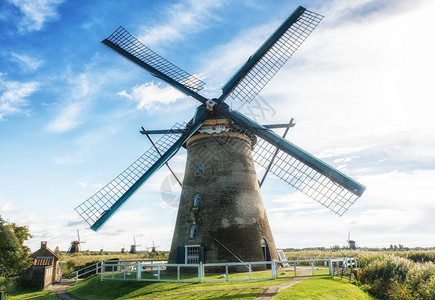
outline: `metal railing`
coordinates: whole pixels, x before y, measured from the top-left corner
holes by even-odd
[[[76,275],[73,277],[76,281],[77,282],[79,278],[84,276],[90,273],[94,273],[97,274],[101,272],[101,266],[102,262],[97,262],[97,263],[90,265],[76,271],[72,272],[72,273]]]
[[[303,260],[293,260],[249,262],[215,263],[183,264],[170,264],[165,261],[149,261],[141,260],[119,261],[108,261],[102,262],[99,268],[101,275],[101,280],[124,280],[147,281],[190,282],[213,282],[226,281],[259,280],[282,278],[323,276],[344,276],[352,273],[352,270],[358,266],[358,258],[335,258]]]
[[[103,263],[109,264],[110,266],[110,263],[114,263],[119,264],[117,263],[127,264],[133,262],[147,262],[153,264],[157,264],[165,262],[167,262],[167,260],[161,259],[154,259],[150,260],[148,259],[145,259],[141,260],[111,260],[103,262],[98,262],[73,272],[71,273],[75,274],[73,277],[76,281],[77,282],[79,278],[83,277],[88,274],[93,273],[91,274],[96,274],[103,273],[102,271],[102,267]]]

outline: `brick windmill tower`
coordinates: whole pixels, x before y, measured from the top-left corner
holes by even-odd
[[[251,102],[315,28],[323,17],[299,6],[247,61],[222,89],[222,94],[216,98],[209,99],[199,94],[205,83],[166,60],[148,48],[121,27],[106,39],[102,43],[173,87],[201,102],[191,120],[183,124],[176,124],[172,129],[147,131],[143,127],[141,133],[149,136],[153,134],[164,134],[156,143],[151,139],[153,146],[124,171],[99,191],[75,209],[93,230],[97,231],[129,198],[144,182],[173,157],[182,146],[187,147],[187,161],[177,219],[169,259],[173,263],[260,261],[270,260],[277,257],[275,245],[266,215],[254,166],[254,162],[290,185],[341,216],[364,193],[364,186],[273,132],[273,128],[288,127],[292,124],[262,125],[232,109],[224,101],[229,98]]]

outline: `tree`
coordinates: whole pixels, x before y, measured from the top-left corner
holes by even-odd
[[[15,274],[21,271],[29,266],[28,257],[30,250],[24,243],[26,240],[32,237],[27,226],[19,226],[14,223],[11,223],[2,219],[0,215],[0,269],[6,268],[5,274]]]

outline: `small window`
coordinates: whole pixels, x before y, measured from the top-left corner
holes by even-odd
[[[188,264],[198,264],[200,261],[200,246],[196,246],[185,246],[186,249],[185,254],[185,263]]]
[[[195,194],[194,199],[194,207],[198,207],[200,205],[201,195],[199,194]]]
[[[197,234],[197,227],[196,225],[192,225],[190,231],[190,239],[192,239],[196,238]]]
[[[204,171],[203,165],[201,164],[197,166],[196,171],[196,175],[202,174]]]

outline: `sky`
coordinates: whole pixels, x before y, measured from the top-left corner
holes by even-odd
[[[163,250],[169,250],[178,208],[171,201],[179,196],[180,189],[163,167],[97,232],[92,231],[73,209],[124,170],[151,145],[139,132],[141,126],[151,129],[164,129],[191,119],[198,104],[99,43],[121,25],[149,47],[182,69],[200,78],[208,84],[202,94],[208,97],[219,96],[221,87],[299,4],[325,17],[317,28],[265,88],[251,107],[235,101],[229,105],[263,124],[284,123],[293,117],[296,123],[287,136],[290,141],[342,171],[367,187],[366,192],[341,218],[313,200],[293,190],[278,178],[268,176],[262,188],[262,194],[277,248],[329,247],[346,245],[348,234],[360,247],[388,247],[391,243],[411,247],[435,247],[435,131],[433,77],[435,66],[435,41],[433,37],[435,2],[430,0],[404,1],[371,0],[285,1],[244,0],[240,1],[185,0],[157,1],[4,0],[0,2],[0,175],[0,215],[9,221],[28,226],[33,237],[26,244],[33,250],[39,249],[40,241],[47,241],[50,248],[68,249],[80,229],[83,250],[119,250],[132,244],[135,237],[140,250],[146,250],[153,242]],[[177,173],[183,175],[186,152],[182,150],[169,162]]]

